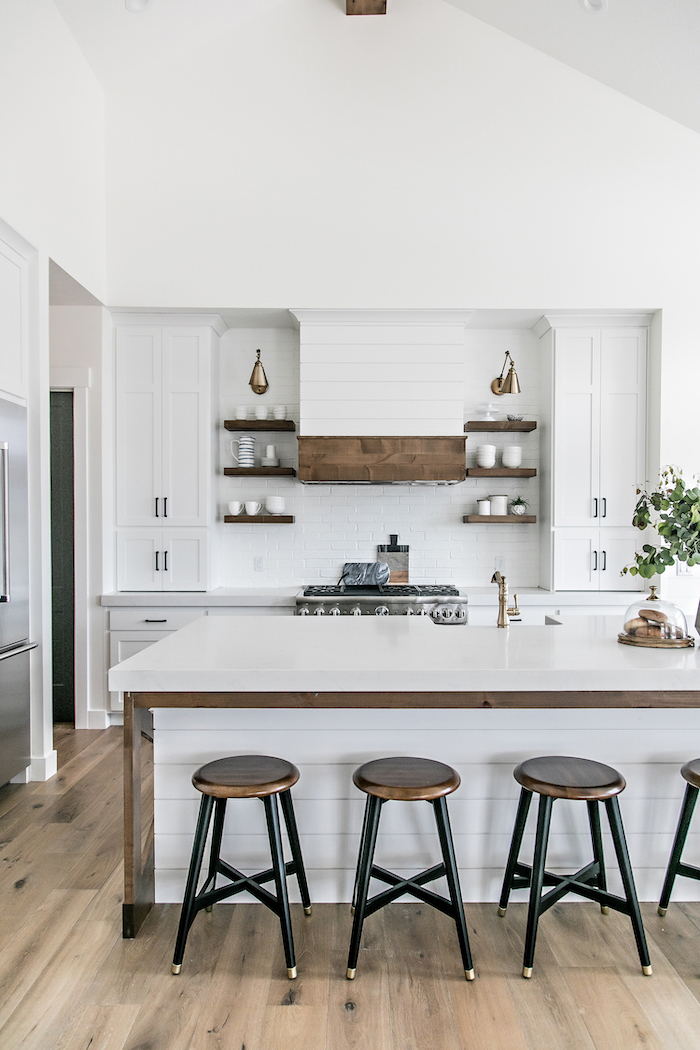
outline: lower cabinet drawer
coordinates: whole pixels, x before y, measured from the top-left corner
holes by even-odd
[[[136,630],[138,631],[112,631],[109,636],[109,666],[111,667],[137,654],[163,638],[168,637],[173,631]],[[114,711],[123,711],[123,694],[119,692],[110,692],[110,708]]]
[[[183,608],[163,607],[157,608],[135,607],[123,608],[111,608],[109,615],[109,630],[114,631],[173,631],[181,628],[206,614],[206,610],[202,608]]]

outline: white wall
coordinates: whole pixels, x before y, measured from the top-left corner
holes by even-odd
[[[3,159],[0,169],[0,215],[37,248],[45,252],[97,297],[104,301],[105,251],[105,188],[104,93],[52,0],[0,0],[0,137]]]
[[[537,525],[463,525],[462,515],[476,512],[476,499],[494,492],[521,493],[531,500],[531,513],[538,511],[538,480],[472,479],[451,487],[397,486],[303,486],[294,479],[222,477],[218,479],[220,568],[217,581],[223,586],[297,586],[315,581],[336,582],[345,560],[376,560],[376,544],[388,542],[388,533],[399,532],[401,542],[410,544],[410,575],[413,583],[451,582],[465,586],[488,585],[498,556],[503,558],[511,587],[539,586],[539,538]],[[221,340],[219,420],[232,418],[237,404],[287,404],[290,418],[299,420],[299,334],[291,329],[230,329]],[[513,352],[524,393],[517,397],[505,395],[498,399],[498,414],[516,409],[528,418],[538,418],[540,399],[539,341],[530,330],[466,330],[464,420],[482,417],[484,393],[501,370],[506,348]],[[229,499],[264,501],[267,495],[281,494],[287,501],[286,512],[295,515],[296,524],[271,526],[222,523]],[[526,435],[471,435],[467,442],[467,464],[475,466],[476,446],[486,439],[500,446],[519,443],[523,448],[523,466],[538,466],[539,431]],[[296,434],[263,434],[256,436],[257,455],[268,442],[275,442],[283,465],[297,466]],[[254,395],[248,385],[256,348],[260,347],[270,389],[262,396]],[[219,450],[221,468],[234,464],[229,448],[232,435],[221,428]],[[263,557],[263,572],[254,571],[255,557]]]

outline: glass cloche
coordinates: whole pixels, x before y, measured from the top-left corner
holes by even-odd
[[[685,616],[681,610],[671,602],[660,599],[656,593],[656,586],[651,586],[649,595],[637,600],[627,609],[624,619],[624,629],[618,635],[619,642],[631,645],[660,648],[669,647],[686,647],[694,645],[694,640],[689,635]]]

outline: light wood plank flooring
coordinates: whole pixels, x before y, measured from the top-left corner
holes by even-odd
[[[222,905],[196,918],[180,977],[169,973],[179,908],[169,905],[155,907],[137,939],[123,942],[120,935],[121,867],[121,730],[81,731],[58,727],[59,773],[50,782],[0,788],[0,1050],[531,1050],[692,1050],[700,1047],[700,905],[672,904],[664,920],[652,904],[643,907],[654,972],[650,979],[641,975],[628,920],[615,913],[603,918],[594,904],[558,904],[541,922],[533,980],[520,977],[525,906],[515,903],[501,921],[494,905],[466,905],[477,980],[464,982],[453,926],[447,918],[417,903],[394,905],[368,920],[355,982],[346,981],[344,973],[351,918],[347,906],[319,905],[309,919],[293,908],[299,978],[286,980],[277,919],[259,905]]]

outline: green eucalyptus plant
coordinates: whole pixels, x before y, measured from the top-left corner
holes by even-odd
[[[671,465],[662,469],[657,490],[650,493],[645,490],[638,490],[638,498],[632,524],[642,531],[652,525],[662,542],[658,545],[644,544],[641,552],[636,553],[633,565],[623,568],[622,573],[638,574],[647,579],[663,572],[678,560],[691,566],[700,563],[700,488],[687,486],[678,467]]]

